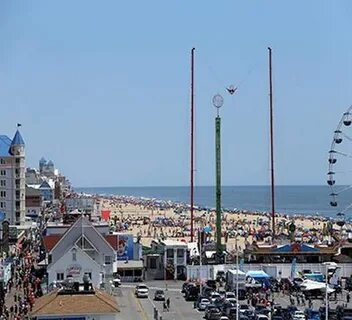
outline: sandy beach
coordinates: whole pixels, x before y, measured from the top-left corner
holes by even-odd
[[[189,206],[168,202],[156,203],[148,199],[128,197],[98,197],[98,210],[110,210],[110,224],[119,232],[133,233],[136,236],[140,236],[143,246],[150,246],[152,239],[177,239],[187,242],[191,242],[190,233],[190,213]],[[258,243],[265,243],[270,244],[272,240],[269,235],[271,223],[271,219],[268,214],[247,212],[224,212],[222,223],[222,242],[226,244],[226,248],[230,252],[235,249],[236,238],[235,237],[237,227],[239,234],[238,241],[239,249],[243,250],[245,243],[250,244],[254,241]],[[276,220],[276,235],[289,235],[288,226],[294,221],[296,228],[295,237],[300,237],[303,242],[319,244],[332,239],[328,236],[325,231],[327,227],[328,220],[322,217],[277,215]],[[196,241],[197,235],[197,230],[201,230],[206,226],[210,227],[212,231],[208,234],[208,240],[214,240],[214,236],[216,216],[215,211],[194,210],[194,241]],[[333,224],[333,230],[340,230],[339,226]],[[264,235],[258,239],[258,233]]]

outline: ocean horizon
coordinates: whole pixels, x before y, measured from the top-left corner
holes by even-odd
[[[293,215],[320,215],[328,217],[336,218],[336,214],[351,204],[351,193],[347,192],[340,195],[337,207],[330,207],[330,190],[328,186],[320,185],[277,185],[275,188],[275,210],[277,213]],[[270,185],[259,185],[257,186],[222,186],[222,207],[225,209],[235,209],[264,212],[271,212],[271,189]],[[190,186],[184,186],[178,187],[174,186],[147,186],[143,187],[78,187],[73,189],[77,192],[106,195],[135,196],[182,203],[190,203]],[[215,207],[215,186],[195,186],[195,198],[194,202],[196,206],[211,208]]]

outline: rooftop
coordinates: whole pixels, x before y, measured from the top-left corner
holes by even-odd
[[[119,269],[142,269],[143,267],[143,261],[141,260],[130,260],[127,262],[124,260],[120,260],[122,261],[115,261],[113,264],[113,268],[114,272]]]
[[[186,247],[188,246],[187,243],[181,241],[168,239],[166,240],[159,241],[161,242],[159,243],[165,246],[179,246]]]
[[[13,139],[11,145],[25,145],[24,141],[19,131],[20,130],[17,130]]]
[[[75,294],[73,293],[69,294],[63,293],[57,290],[39,298],[36,302],[31,313],[31,316],[54,316],[77,315],[87,315],[92,314],[96,315],[101,314],[115,314],[119,311],[116,299],[115,298],[100,290],[96,289],[92,292],[81,294]]]
[[[10,147],[12,142],[10,138],[5,135],[0,135],[0,156],[2,156],[6,157],[11,156],[10,151],[9,153]]]

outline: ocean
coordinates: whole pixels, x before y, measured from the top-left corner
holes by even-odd
[[[329,203],[331,199],[329,198],[330,190],[327,186],[278,186],[275,188],[276,196],[276,212],[285,214],[314,215],[318,214],[327,217],[336,218],[336,214],[352,203],[352,192],[342,193],[338,199],[338,207],[331,207]],[[224,186],[222,189],[222,207],[229,209],[240,209],[264,212],[271,211],[270,186]],[[190,203],[190,191],[189,187],[97,187],[95,188],[73,188],[77,192],[110,195],[122,195],[151,198],[155,198],[161,200],[170,200],[175,202]],[[207,186],[195,187],[195,205],[203,207],[215,208],[215,187]]]

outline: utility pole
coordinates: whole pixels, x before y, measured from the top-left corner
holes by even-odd
[[[191,222],[191,242],[193,242],[194,232],[194,198],[194,54],[195,48],[192,48],[191,53],[191,130],[190,134],[191,138],[191,157],[190,162],[191,160],[190,171],[191,176],[190,179],[190,198],[191,206],[190,210]]]
[[[239,283],[238,285],[239,277],[239,261],[238,242],[238,222],[237,220],[236,231],[235,245],[236,247],[236,319],[239,320],[239,302],[238,304],[239,298],[238,300],[239,292]]]
[[[274,170],[274,142],[273,138],[274,134],[273,129],[273,99],[272,76],[272,50],[269,46],[268,51],[269,49],[269,100],[270,122],[270,148],[271,170],[271,197],[272,215],[271,213],[272,219],[272,233],[273,241],[275,238],[275,182],[274,177],[275,179]]]

